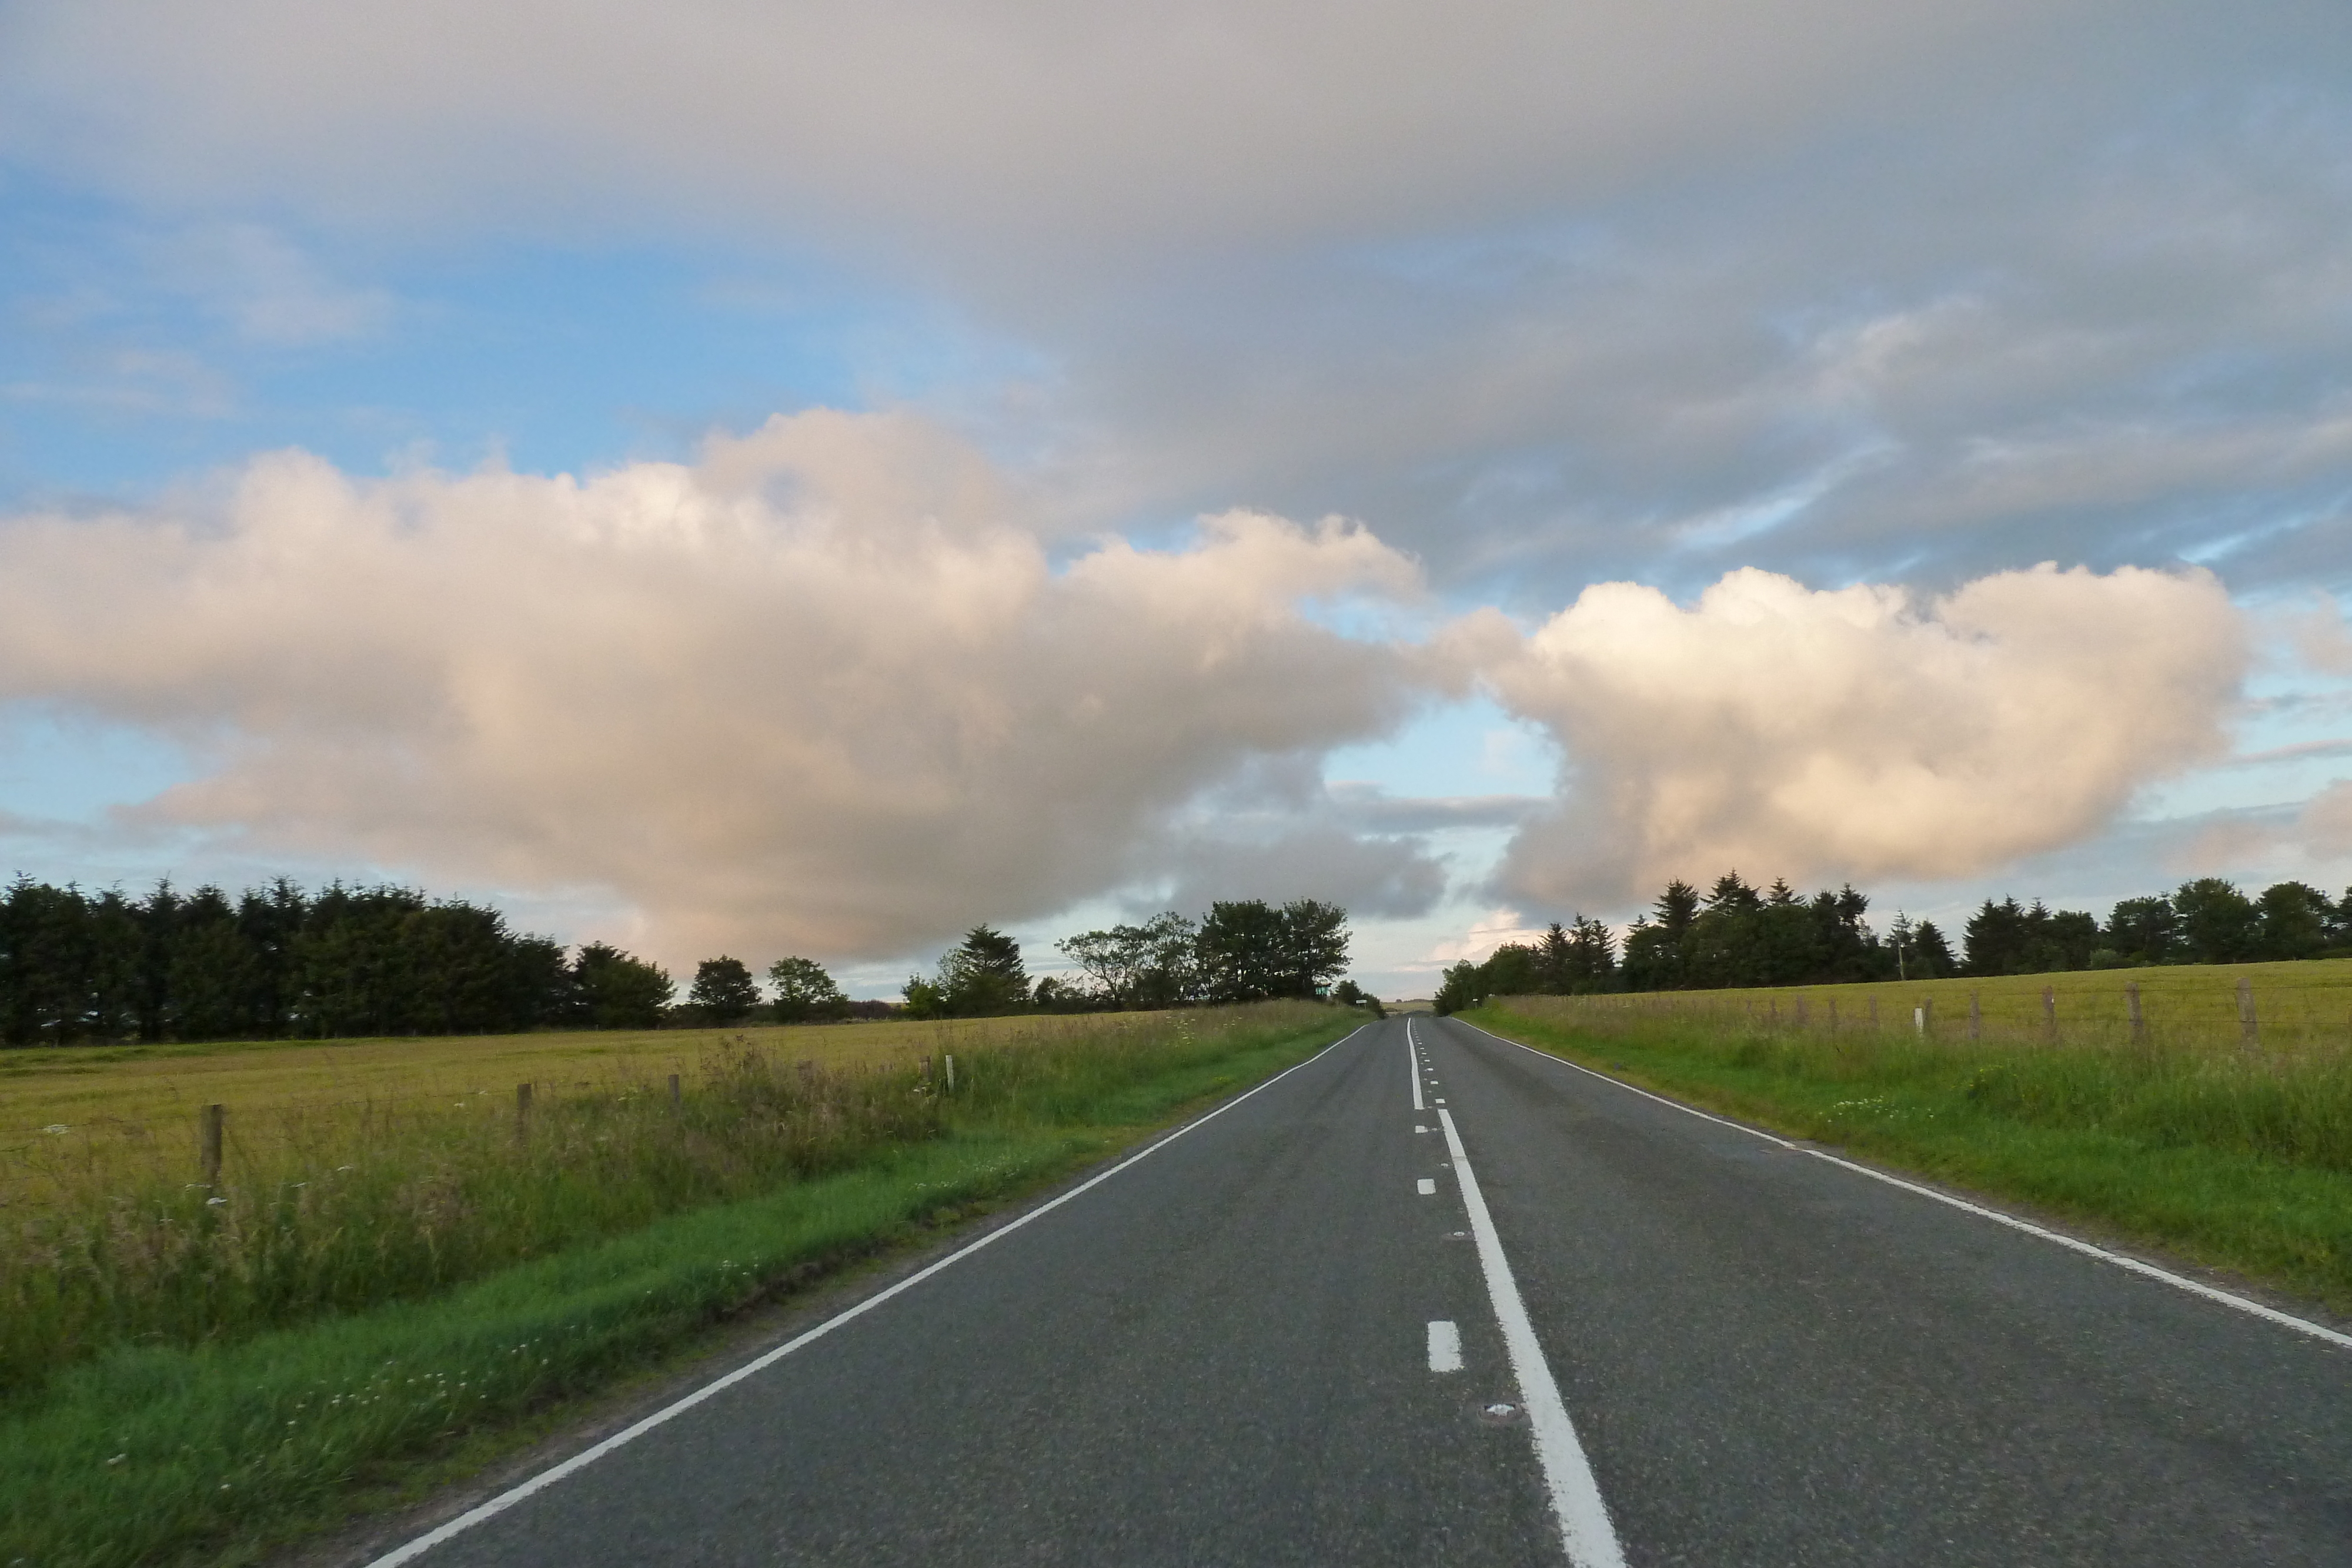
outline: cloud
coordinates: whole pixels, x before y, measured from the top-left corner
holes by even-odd
[[[1372,831],[1421,833],[1464,828],[1516,827],[1550,804],[1548,797],[1505,794],[1444,797],[1397,797],[1374,784],[1337,780],[1328,789],[1334,809],[1349,821]]]
[[[1244,511],[1204,519],[1187,546],[1154,551],[1108,539],[1056,570],[1013,491],[974,453],[912,417],[811,413],[709,443],[696,465],[639,463],[583,479],[488,472],[356,480],[300,452],[254,460],[213,504],[90,517],[24,517],[0,526],[0,698],[41,697],[172,735],[205,769],[139,809],[142,818],[226,833],[249,850],[351,856],[478,886],[609,888],[644,911],[671,956],[726,949],[883,956],[940,940],[976,921],[1038,916],[1146,873],[1136,846],[1160,844],[1179,875],[1189,862],[1169,823],[1192,798],[1258,757],[1318,750],[1379,733],[1405,710],[1408,673],[1395,650],[1334,633],[1301,612],[1306,601],[1411,596],[1415,568],[1364,531],[1332,520],[1309,528]],[[1411,852],[1375,844],[1391,883],[1414,875]]]
[[[1422,839],[1438,824],[1393,821],[1359,810],[1356,791],[1325,783],[1321,755],[1305,750],[1249,758],[1132,847],[1138,874],[1124,901],[1137,911],[1170,908],[1195,914],[1217,899],[1263,899],[1276,903],[1304,895],[1338,903],[1361,918],[1409,917],[1428,913],[1446,890],[1445,868]],[[1391,645],[1408,681],[1420,685],[1424,675],[1412,649]]]
[[[2330,594],[2320,593],[2307,608],[2284,617],[2285,631],[2298,658],[2309,670],[2325,674],[2352,675],[2352,621],[2347,621]]]
[[[1171,874],[1152,904],[1197,914],[1215,899],[1262,899],[1277,904],[1297,897],[1315,897],[1339,904],[1358,919],[1409,917],[1426,914],[1445,890],[1444,868],[1410,838],[1363,837],[1332,825],[1311,822],[1290,826],[1266,836],[1183,835],[1166,856]]]
[[[12,6],[0,55],[0,147],[172,201],[305,198],[315,206],[394,219],[502,213],[541,221],[628,210],[803,230],[831,223],[1028,253],[1049,233],[1057,253],[1382,228],[1625,178],[1686,156],[1786,139],[1836,107],[1908,108],[1968,92],[1972,71],[2031,66],[2034,47],[2102,5],[2010,0],[1696,0],[1670,8],[1618,0],[1570,6],[1496,0],[1447,7],[1220,1],[1170,11],[1053,3],[748,5],[721,0],[562,7],[427,0],[359,16],[269,1],[132,5],[79,0]]]
[[[842,384],[913,389],[1005,451],[1033,453],[1085,529],[1248,505],[1284,515],[1361,517],[1452,589],[1532,608],[1616,574],[1688,592],[1733,566],[1941,586],[2052,556],[2101,567],[2226,561],[2233,586],[2342,578],[2352,409],[2344,400],[2352,130],[2336,78],[2348,13],[2326,0],[2243,9],[2022,0],[1537,5],[1342,7],[1319,0],[1117,11],[1071,5],[597,4],[554,19],[535,5],[308,9],[275,0],[36,3],[0,9],[0,156],[150,205],[179,232],[299,235],[319,277],[278,297],[283,331],[363,330],[384,299],[328,281],[441,246],[477,260],[524,239],[664,246],[702,267],[716,235],[730,270],[847,277],[902,308],[927,350],[946,319],[1009,351],[961,381],[917,353],[864,345]],[[451,291],[446,267],[401,289],[404,298]],[[615,370],[611,403],[660,401]]]
[[[1626,583],[1598,584],[1522,641],[1490,618],[1454,633],[1475,644],[1497,699],[1555,734],[1565,754],[1559,810],[1517,835],[1496,878],[1497,895],[1544,907],[1621,907],[1674,875],[1697,881],[1733,868],[1758,878],[1957,878],[2080,839],[2104,829],[2142,784],[2224,753],[2224,727],[2247,663],[2246,634],[2219,582],[2208,574],[2124,569],[2105,575],[2048,566],[1987,576],[1923,605],[1900,588],[1866,585],[1821,592],[1760,570],[1732,571],[1685,609],[1656,590]]]
[[[2306,853],[2314,860],[2325,862],[2352,861],[2352,779],[2332,783],[2303,806],[2298,819],[2298,836]]]
[[[2214,813],[2167,859],[2171,867],[2198,874],[2231,874],[2255,878],[2297,876],[2326,881],[2352,870],[2352,779],[2332,782],[2302,802]]]
[[[154,246],[152,262],[168,287],[193,296],[250,342],[274,347],[302,347],[375,336],[390,323],[394,299],[384,289],[345,287],[330,278],[305,252],[269,229],[251,223],[224,223],[197,226]]]
[[[1444,939],[1433,946],[1420,963],[1406,967],[1432,971],[1462,960],[1482,962],[1502,946],[1510,943],[1532,945],[1545,935],[1544,925],[1528,924],[1521,911],[1510,908],[1497,908],[1488,911],[1471,924],[1466,933],[1458,937]]]

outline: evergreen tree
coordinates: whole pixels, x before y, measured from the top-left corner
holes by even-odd
[[[1655,923],[1670,939],[1677,941],[1685,934],[1696,918],[1700,901],[1696,889],[1678,879],[1671,881],[1652,909]]]
[[[712,1024],[723,1027],[740,1023],[761,1004],[758,985],[747,965],[730,955],[700,962],[688,993],[688,1006]]]
[[[1590,994],[1614,989],[1617,981],[1616,940],[1608,926],[1598,920],[1577,914],[1569,936],[1566,970],[1567,990],[1572,994]]]
[[[1912,978],[1937,978],[1958,974],[1958,967],[1946,937],[1932,921],[1922,920],[1912,931],[1911,939],[1916,963]]]
[[[943,957],[940,967],[938,1004],[943,1016],[959,1017],[999,1016],[1026,1010],[1031,990],[1017,939],[983,924],[969,930],[961,945]]]
[[[1561,923],[1552,921],[1536,945],[1536,964],[1538,990],[1548,994],[1566,994],[1570,991],[1570,940]]]
[[[581,947],[572,967],[572,988],[581,1021],[598,1029],[651,1029],[658,1026],[676,991],[672,980],[661,967],[604,943],[591,943]]]
[[[2012,896],[1997,904],[1988,898],[1964,928],[1965,972],[1971,976],[1987,977],[2031,972],[2025,955],[2025,913]]]

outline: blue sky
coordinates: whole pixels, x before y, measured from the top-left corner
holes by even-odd
[[[2090,907],[2200,873],[2352,883],[2352,26],[2333,5],[1701,4],[1675,26],[1651,8],[1230,6],[1153,18],[1083,8],[610,7],[553,42],[523,7],[299,17],[267,5],[0,5],[0,833],[15,868],[88,883],[377,874],[497,899],[537,927],[692,962],[706,946],[816,953],[880,992],[978,918],[1050,938],[1167,900],[1312,892],[1356,907],[1362,978],[1391,994],[1521,925],[1584,910],[1627,919],[1665,873],[1860,881],[1893,907],[1950,920],[1996,891]],[[1672,611],[1587,594],[1608,582],[1657,590]],[[1790,591],[1717,589],[1752,570]]]

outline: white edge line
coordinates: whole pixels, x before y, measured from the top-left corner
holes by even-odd
[[[604,1439],[366,1564],[366,1568],[399,1568],[438,1545],[490,1519],[760,1372],[826,1334],[1067,1203],[1314,1061],[1370,1026],[1366,1023],[1309,1057],[1159,1139],[1118,1164],[1000,1227]]]
[[[1623,1568],[1623,1554],[1596,1480],[1534,1332],[1450,1111],[1439,1113],[1494,1309],[1529,1423],[1537,1454],[1569,1559],[1575,1568]]]
[[[1405,1030],[1407,1039],[1409,1064],[1411,1074],[1412,1096],[1412,1109],[1416,1112],[1425,1111],[1419,1060],[1411,1020],[1407,1019]]]
[[[1961,1210],[2345,1349],[2352,1350],[2351,1335],[2000,1211],[1929,1187],[1680,1103],[1459,1019],[1465,1026],[1497,1040],[1700,1119],[1708,1121]]]

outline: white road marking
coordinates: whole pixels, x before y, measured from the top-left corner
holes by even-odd
[[[1450,1112],[1439,1112],[1486,1283],[1530,1427],[1553,1511],[1573,1568],[1623,1568],[1622,1552],[1591,1468],[1541,1349]]]
[[[773,1364],[840,1327],[1086,1193],[1350,1040],[1366,1024],[1310,1057],[1195,1119],[1108,1169],[752,1360],[598,1443],[366,1564],[366,1568],[397,1568],[475,1526],[488,1520]]]
[[[1421,1062],[1417,1056],[1411,1020],[1407,1019],[1406,1028],[1408,1041],[1408,1055],[1412,1079],[1412,1108],[1417,1112],[1425,1111],[1425,1106],[1421,1078]]]
[[[1457,1325],[1452,1321],[1432,1321],[1427,1325],[1427,1359],[1429,1370],[1433,1373],[1449,1373],[1460,1371],[1463,1367],[1460,1337]]]
[[[1424,1124],[1417,1124],[1413,1129],[1416,1134],[1426,1134],[1430,1129]]]
[[[1995,1222],[2122,1269],[2348,1350],[2352,1348],[2352,1335],[2283,1312],[2263,1304],[1984,1206],[1963,1199],[1675,1101],[1473,1025],[1466,1025],[1495,1040],[1689,1115],[1716,1124]]]
[[[1418,1180],[1417,1189],[1420,1196],[1434,1196],[1436,1189],[1435,1179],[1423,1177]]]

